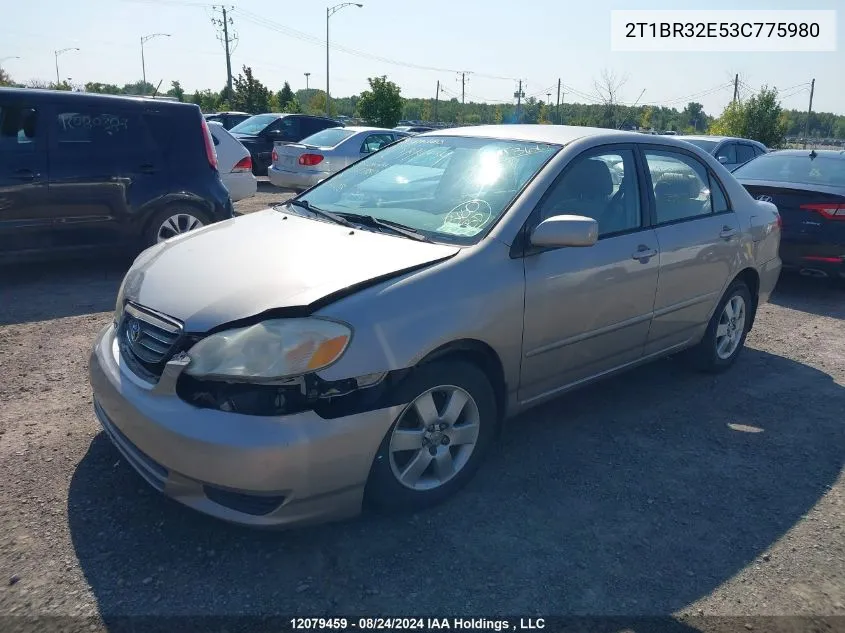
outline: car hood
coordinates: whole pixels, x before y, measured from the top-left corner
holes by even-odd
[[[183,321],[186,331],[200,333],[221,325],[277,309],[306,307],[448,258],[460,251],[460,247],[422,242],[394,235],[357,229],[270,209],[208,226],[172,239],[144,251],[136,260],[126,277],[122,290],[125,299]]]

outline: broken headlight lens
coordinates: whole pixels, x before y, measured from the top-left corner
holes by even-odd
[[[346,350],[352,335],[352,330],[344,324],[321,318],[268,320],[251,326],[223,331],[201,340],[187,352],[191,360],[184,372],[196,377],[207,378],[266,381],[297,376],[324,368],[338,360]]]

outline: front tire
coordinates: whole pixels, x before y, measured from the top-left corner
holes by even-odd
[[[700,371],[714,373],[724,371],[734,363],[744,346],[751,322],[753,306],[751,294],[745,282],[736,279],[729,287],[711,318],[702,341],[688,351],[687,357],[693,367]]]
[[[385,436],[372,465],[365,492],[367,506],[384,511],[415,511],[440,503],[463,487],[476,472],[495,437],[498,413],[493,389],[485,373],[469,362],[445,360],[419,366],[404,385],[399,386],[401,401],[409,402]]]
[[[161,210],[153,216],[148,225],[143,237],[145,248],[175,236],[210,224],[211,220],[206,213],[190,206],[174,205]]]

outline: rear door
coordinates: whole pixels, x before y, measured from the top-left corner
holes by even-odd
[[[55,237],[62,245],[71,246],[110,244],[127,239],[133,213],[151,197],[148,192],[157,189],[154,181],[167,178],[166,162],[151,137],[139,109],[105,102],[82,105],[77,103],[55,106],[51,113],[51,128],[49,198],[55,219]]]
[[[719,181],[696,156],[681,149],[652,146],[642,149],[650,183],[651,213],[661,254],[659,276],[654,306],[654,314],[645,355],[657,353],[685,343],[702,331],[734,270],[740,241],[740,224]]]
[[[51,246],[52,211],[47,203],[48,164],[46,131],[43,110],[36,101],[21,97],[0,96],[0,252],[45,248]]]

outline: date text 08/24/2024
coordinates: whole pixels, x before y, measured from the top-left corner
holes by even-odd
[[[476,618],[398,617],[394,618],[382,617],[364,617],[355,619],[345,618],[313,618],[297,617],[290,620],[291,630],[415,630],[419,631],[442,630],[477,631],[538,630],[545,629],[545,620],[541,618],[520,618],[515,621],[496,619]]]

